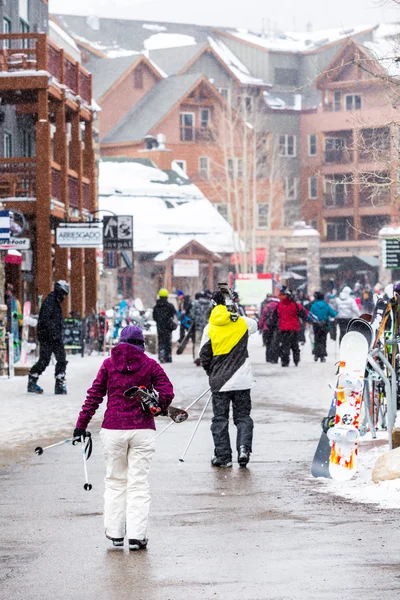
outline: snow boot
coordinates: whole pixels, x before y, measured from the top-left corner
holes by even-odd
[[[250,452],[246,446],[240,446],[238,456],[238,462],[241,468],[242,467],[246,467],[250,459]]]
[[[107,535],[106,534],[107,539],[111,540],[113,544],[114,547],[123,547],[124,545],[124,538],[114,538]]]
[[[58,375],[56,376],[55,385],[55,392],[54,390],[55,395],[65,395],[67,394],[67,390],[65,380],[65,375]]]
[[[215,456],[213,456],[211,460],[211,465],[215,467],[224,468],[228,468],[232,467],[232,461],[230,460],[224,460],[220,459]]]
[[[38,379],[38,375],[37,377],[30,375],[28,377],[28,381],[27,392],[30,393],[42,394],[43,393],[43,389],[37,384]]]
[[[129,539],[129,549],[130,551],[134,551],[145,550],[147,547],[148,540],[146,538],[142,540],[133,539]]]

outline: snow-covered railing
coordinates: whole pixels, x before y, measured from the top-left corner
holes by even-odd
[[[56,81],[70,90],[74,96],[80,97],[90,106],[92,99],[92,88],[91,75],[76,61],[55,44],[43,33],[16,33],[14,34],[0,34],[0,72],[19,73],[23,76],[23,71],[38,71],[49,72]]]

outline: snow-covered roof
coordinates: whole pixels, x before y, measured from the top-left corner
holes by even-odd
[[[243,85],[266,85],[262,79],[254,77],[249,70],[236,56],[221,40],[209,36],[208,41],[211,47],[216,53],[228,68],[237,78]]]
[[[81,53],[75,41],[65,30],[52,20],[50,18],[49,23],[49,38],[58,46],[62,48],[73,58],[77,61],[81,63]]]
[[[241,40],[271,51],[298,53],[314,50],[330,44],[344,40],[355,35],[371,30],[373,26],[360,26],[362,25],[346,29],[346,28],[323,30],[312,32],[279,33],[266,36],[244,30],[228,30],[231,35]]]
[[[367,41],[362,44],[366,48],[373,59],[378,61],[379,63],[391,77],[400,77],[400,64],[398,59],[400,50],[400,23],[382,24],[374,30],[373,37],[373,41]]]
[[[152,35],[144,41],[144,49],[149,50],[177,47],[186,46],[197,45],[196,39],[192,36],[183,34],[159,32]]]
[[[99,167],[99,209],[123,215],[134,215],[134,250],[138,252],[171,255],[189,242],[195,240],[212,252],[219,253],[232,253],[234,249],[234,233],[232,228],[211,203],[194,184],[175,173],[160,170],[149,162],[102,160]]]

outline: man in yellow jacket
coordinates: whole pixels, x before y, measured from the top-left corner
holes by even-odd
[[[232,452],[229,434],[229,413],[231,401],[233,410],[233,419],[237,429],[237,442],[238,462],[241,467],[245,467],[249,461],[252,448],[253,428],[254,424],[250,415],[251,411],[251,398],[250,391],[253,384],[253,376],[248,351],[248,342],[249,336],[257,331],[257,324],[255,320],[232,313],[225,304],[225,295],[221,292],[214,292],[212,300],[213,308],[202,338],[200,353],[200,361],[208,376],[212,393],[213,418],[211,428],[215,448],[213,457],[211,461],[212,466],[225,468],[232,467]]]

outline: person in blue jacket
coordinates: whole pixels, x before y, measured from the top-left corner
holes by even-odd
[[[327,357],[326,342],[330,326],[330,322],[329,319],[335,317],[337,313],[324,299],[324,294],[318,291],[314,293],[314,301],[310,307],[308,319],[312,324],[314,332],[314,349],[313,351],[315,363],[319,359],[323,362],[325,362]]]

